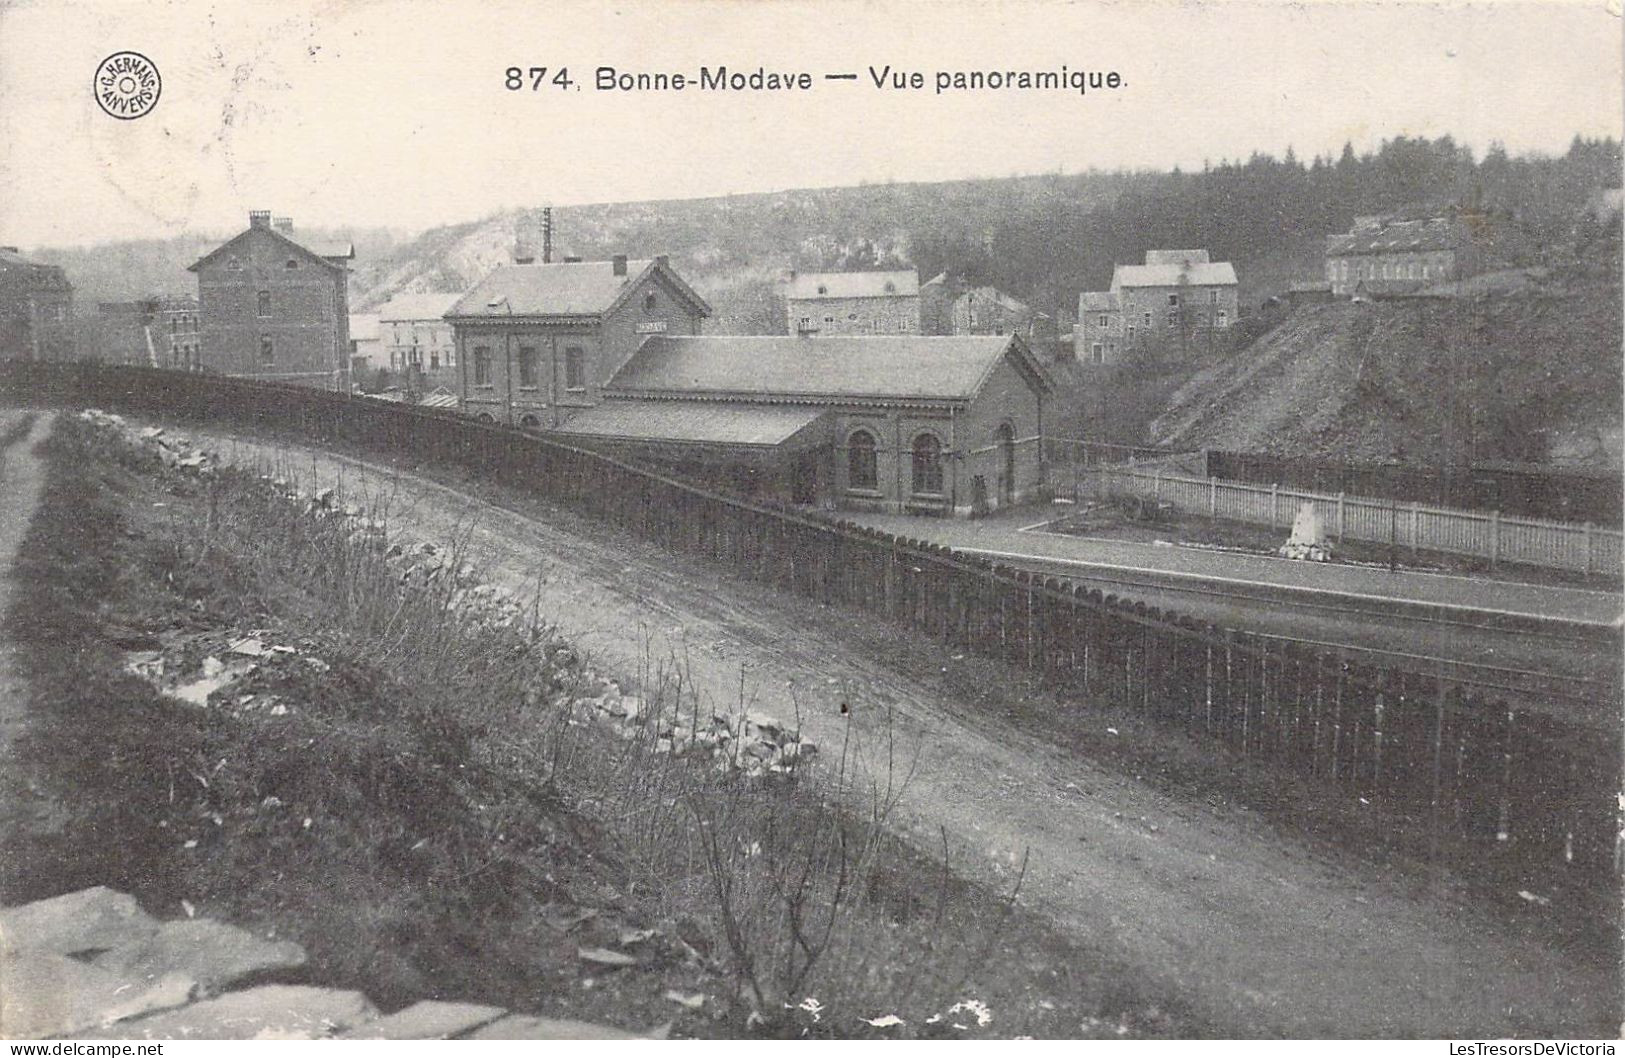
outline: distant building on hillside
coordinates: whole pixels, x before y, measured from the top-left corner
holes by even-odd
[[[917,273],[913,271],[876,271],[792,274],[786,294],[788,333],[813,335],[922,334],[920,286]]]
[[[421,375],[426,387],[444,386],[454,389],[457,381],[457,362],[451,325],[445,318],[446,313],[463,295],[443,293],[399,294],[378,310],[382,355],[392,371]]]
[[[985,286],[965,291],[953,302],[951,334],[990,335],[1018,334],[1027,340],[1029,347],[1041,343],[1047,345],[1054,340],[1056,323],[1054,318],[991,286]]]
[[[176,370],[201,371],[200,352],[199,300],[192,295],[169,295],[158,297],[153,325],[156,331],[155,343],[161,350],[161,366]]]
[[[1148,250],[1143,265],[1116,265],[1109,290],[1080,293],[1078,319],[1075,329],[1075,352],[1080,363],[1109,364],[1137,354],[1217,349],[1239,316],[1237,277],[1232,263],[1210,261],[1207,249],[1187,250]]]
[[[1440,216],[1415,219],[1397,219],[1381,216],[1356,216],[1351,232],[1328,236],[1324,273],[1335,297],[1408,293],[1434,284],[1462,279],[1477,273],[1480,260],[1465,218]]]
[[[15,246],[0,246],[0,357],[39,360],[69,359],[74,355],[72,289],[61,266],[39,263],[23,257]]]
[[[188,267],[198,278],[200,356],[205,371],[349,392],[350,345],[348,335],[348,262],[354,258],[353,245],[315,245],[295,237],[290,219],[273,219],[268,211],[253,211],[247,229]]]
[[[665,255],[637,262],[618,255],[609,261],[511,264],[495,268],[444,313],[453,330],[458,395],[464,412],[485,421],[536,428],[560,425],[573,410],[598,404],[603,384],[650,335],[696,335],[712,308],[671,267]]]

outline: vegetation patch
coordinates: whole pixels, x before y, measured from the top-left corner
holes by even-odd
[[[1162,1035],[1201,1031],[1179,1005],[1122,965],[1072,944],[1004,894],[958,880],[953,847],[922,853],[892,836],[889,824],[908,777],[892,744],[824,746],[813,764],[789,764],[782,732],[765,752],[760,722],[703,714],[680,669],[651,664],[616,681],[595,670],[537,614],[483,589],[455,540],[433,552],[394,536],[384,501],[346,508],[342,497],[303,495],[290,475],[257,476],[131,442],[130,433],[65,417],[45,449],[52,477],[16,569],[18,588],[6,625],[32,687],[27,779],[54,819],[10,817],[0,895],[8,904],[99,883],[132,891],[157,914],[211,914],[305,946],[312,981],[363,989],[388,1008],[432,996],[644,1028],[675,1020],[678,1034],[819,1036]]]

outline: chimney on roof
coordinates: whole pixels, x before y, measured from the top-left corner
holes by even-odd
[[[20,252],[18,248],[19,247],[7,245],[5,246],[0,246],[0,251],[8,252],[16,254]]]
[[[274,218],[272,222],[274,229],[284,234],[291,234],[293,230],[293,223],[291,217],[284,216]]]
[[[627,275],[627,256],[623,254],[619,254],[612,257],[612,265],[613,275],[623,277]]]
[[[271,213],[267,210],[255,210],[250,212],[249,217],[250,228],[269,229],[271,225]]]
[[[665,254],[655,255],[653,260],[656,265],[662,268],[669,268],[669,256]]]

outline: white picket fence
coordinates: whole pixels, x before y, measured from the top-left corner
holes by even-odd
[[[1514,517],[1339,494],[1331,495],[1166,473],[1156,469],[1104,466],[1087,471],[1096,494],[1131,493],[1172,504],[1177,510],[1288,529],[1303,502],[1313,503],[1328,534],[1335,540],[1349,539],[1385,544],[1391,541],[1413,552],[1424,550],[1482,557],[1493,563],[1507,562],[1592,573],[1614,574],[1621,571],[1622,532],[1593,526]]]

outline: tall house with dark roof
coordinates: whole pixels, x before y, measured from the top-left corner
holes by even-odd
[[[72,301],[73,291],[62,268],[26,259],[14,246],[0,246],[0,357],[36,360],[68,359],[75,352],[71,329],[73,317]]]
[[[666,256],[634,261],[619,255],[608,261],[510,264],[497,267],[452,305],[445,315],[453,330],[459,399],[464,412],[486,421],[540,428],[557,427],[576,409],[597,405],[604,384],[650,335],[697,335],[711,307],[672,269]]]
[[[787,314],[787,333],[819,336],[846,335],[917,335],[922,333],[920,286],[917,271],[871,271],[865,272],[810,273],[792,275],[786,292]]]
[[[1405,294],[1436,284],[1465,278],[1478,271],[1479,259],[1465,222],[1455,217],[1434,217],[1401,219],[1379,216],[1359,216],[1348,233],[1328,236],[1325,262],[1326,278],[1334,296]]]
[[[1075,342],[1076,356],[1083,363],[1109,364],[1130,356],[1172,352],[1183,353],[1221,348],[1228,328],[1235,323],[1239,312],[1237,275],[1231,262],[1210,262],[1208,250],[1148,250],[1143,265],[1116,265],[1109,291],[1081,293]]]
[[[344,392],[350,391],[350,357],[348,331],[348,262],[355,257],[352,245],[319,245],[295,236],[291,220],[262,211],[250,212],[249,227],[189,267],[198,277],[198,358],[204,371],[226,375],[299,384]]]

